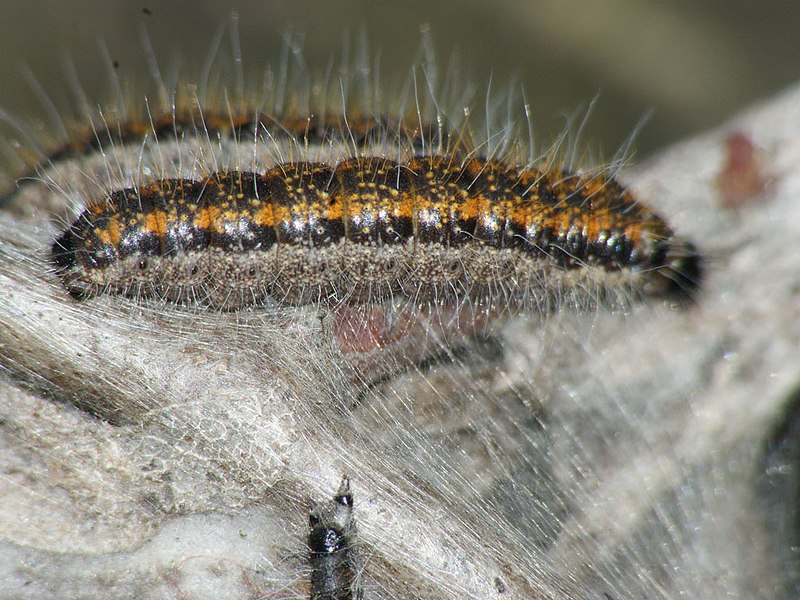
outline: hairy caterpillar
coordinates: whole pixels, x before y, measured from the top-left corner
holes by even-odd
[[[310,532],[308,538],[309,559],[311,570],[311,588],[310,599],[315,600],[350,600],[364,598],[357,581],[360,564],[355,546],[356,527],[353,515],[353,496],[350,490],[349,479],[345,477],[331,500],[315,505],[309,513]]]
[[[61,278],[72,293],[81,296],[107,291],[164,297],[174,300],[197,299],[219,307],[235,308],[270,295],[288,303],[305,303],[326,298],[377,300],[400,292],[414,299],[484,297],[493,292],[509,302],[527,295],[546,296],[549,288],[569,291],[593,279],[591,271],[604,270],[613,284],[637,282],[650,291],[690,288],[698,281],[698,257],[691,245],[676,242],[665,222],[634,201],[614,180],[566,175],[555,181],[547,172],[517,170],[476,158],[463,163],[446,156],[427,156],[400,163],[380,158],[351,158],[334,166],[310,163],[282,163],[263,175],[244,172],[216,173],[201,181],[178,179],[154,181],[139,189],[121,189],[88,209],[55,243],[53,253]]]
[[[636,200],[612,178],[506,165],[500,161],[476,158],[470,153],[414,155],[400,161],[365,154],[364,141],[381,125],[363,117],[339,135],[353,138],[360,152],[336,162],[281,162],[262,174],[239,170],[212,173],[202,179],[157,179],[95,199],[52,246],[58,273],[69,291],[78,298],[105,292],[193,301],[229,309],[257,303],[268,297],[289,304],[371,302],[398,295],[417,301],[460,302],[466,299],[487,306],[556,304],[549,298],[587,288],[598,298],[612,297],[616,288],[642,293],[689,292],[699,283],[699,258],[693,246],[676,238],[664,221]],[[272,127],[271,139],[282,132],[300,147],[321,143],[333,133],[308,117],[300,134],[294,131],[303,121]],[[281,123],[262,118],[246,127],[256,132],[269,131],[263,123]],[[187,126],[173,119],[170,123],[176,135]],[[382,135],[400,139],[406,132],[388,132]],[[165,126],[153,124],[154,136]]]

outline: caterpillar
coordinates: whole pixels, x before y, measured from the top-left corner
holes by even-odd
[[[201,178],[153,178],[138,186],[114,190],[104,197],[86,199],[86,210],[56,239],[51,251],[58,275],[69,292],[78,299],[108,293],[205,304],[222,309],[235,309],[272,299],[285,304],[374,302],[397,296],[415,301],[499,303],[510,306],[550,305],[588,289],[593,298],[613,298],[619,289],[644,294],[690,293],[700,281],[701,261],[694,245],[677,237],[663,219],[635,198],[613,176],[575,174],[561,169],[518,166],[463,150],[442,134],[436,145],[443,152],[420,152],[426,145],[412,142],[410,156],[390,157],[354,152],[330,162],[307,160],[279,162],[261,173],[238,169],[211,172]],[[388,132],[385,120],[355,119],[343,133],[335,118],[282,120],[259,115],[253,120],[230,121],[237,134],[269,128],[271,138],[282,133],[302,147],[323,143],[336,131],[358,148],[381,131],[385,135],[420,140],[403,127]],[[181,130],[175,118],[159,127]]]
[[[307,542],[311,572],[310,581],[310,599],[315,600],[352,600],[364,598],[359,581],[360,560],[355,546],[356,526],[353,516],[353,497],[350,487],[349,478],[345,477],[331,500],[315,505],[309,513],[309,523],[310,529]]]

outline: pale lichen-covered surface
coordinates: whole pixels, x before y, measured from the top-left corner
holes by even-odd
[[[0,214],[0,596],[11,598],[83,597],[194,598],[306,597],[306,547],[308,508],[333,494],[344,474],[351,478],[366,598],[462,598],[793,597],[797,590],[796,521],[788,516],[797,502],[797,451],[788,422],[800,379],[796,356],[800,341],[800,119],[800,89],[793,89],[721,129],[670,149],[624,176],[638,194],[708,256],[708,275],[694,305],[682,308],[656,302],[636,305],[624,314],[605,311],[522,317],[508,322],[495,341],[462,351],[454,358],[398,372],[368,388],[356,383],[349,363],[333,348],[323,309],[257,309],[228,314],[106,297],[78,303],[68,297],[44,261],[55,227],[46,211]],[[724,162],[724,135],[734,128],[753,138],[771,182],[762,194],[732,211],[721,208],[714,182]]]

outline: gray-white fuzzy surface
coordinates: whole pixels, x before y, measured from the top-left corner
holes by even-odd
[[[514,319],[504,327],[497,344],[468,351],[454,361],[403,371],[370,388],[356,387],[348,364],[333,350],[318,309],[281,314],[266,309],[224,314],[103,297],[80,303],[69,300],[44,261],[53,230],[48,216],[7,212],[0,217],[0,598],[88,597],[187,598],[303,597],[307,594],[305,550],[308,510],[313,503],[330,497],[344,474],[351,477],[366,598],[465,598],[792,597],[797,592],[796,521],[788,516],[797,502],[797,454],[791,410],[800,382],[797,354],[800,343],[800,89],[794,89],[730,123],[763,148],[763,167],[772,180],[762,195],[732,211],[721,208],[715,179],[723,165],[725,128],[672,148],[625,177],[638,193],[708,257],[707,278],[693,307],[639,304],[626,314],[603,312]]]

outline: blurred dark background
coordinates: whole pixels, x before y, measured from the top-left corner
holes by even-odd
[[[741,108],[800,79],[800,4],[792,0],[673,0],[669,2],[562,0],[464,0],[342,1],[280,0],[224,2],[209,0],[190,2],[83,0],[79,2],[0,0],[0,81],[0,108],[26,117],[46,114],[22,71],[28,67],[58,106],[61,95],[67,95],[64,61],[68,55],[76,65],[89,99],[107,97],[109,76],[99,48],[105,42],[122,76],[148,80],[139,27],[144,22],[160,63],[179,58],[184,64],[200,64],[208,53],[214,35],[237,11],[244,64],[255,69],[277,62],[287,31],[304,34],[304,56],[309,65],[323,65],[341,53],[345,33],[365,33],[371,49],[380,51],[382,78],[407,78],[409,64],[420,48],[420,25],[428,24],[442,65],[455,51],[471,81],[485,85],[491,75],[494,90],[516,80],[524,86],[533,113],[537,138],[545,143],[564,128],[565,116],[584,110],[594,96],[600,94],[584,137],[609,157],[623,144],[647,110],[654,113],[635,140],[638,159],[667,144],[720,123]]]

